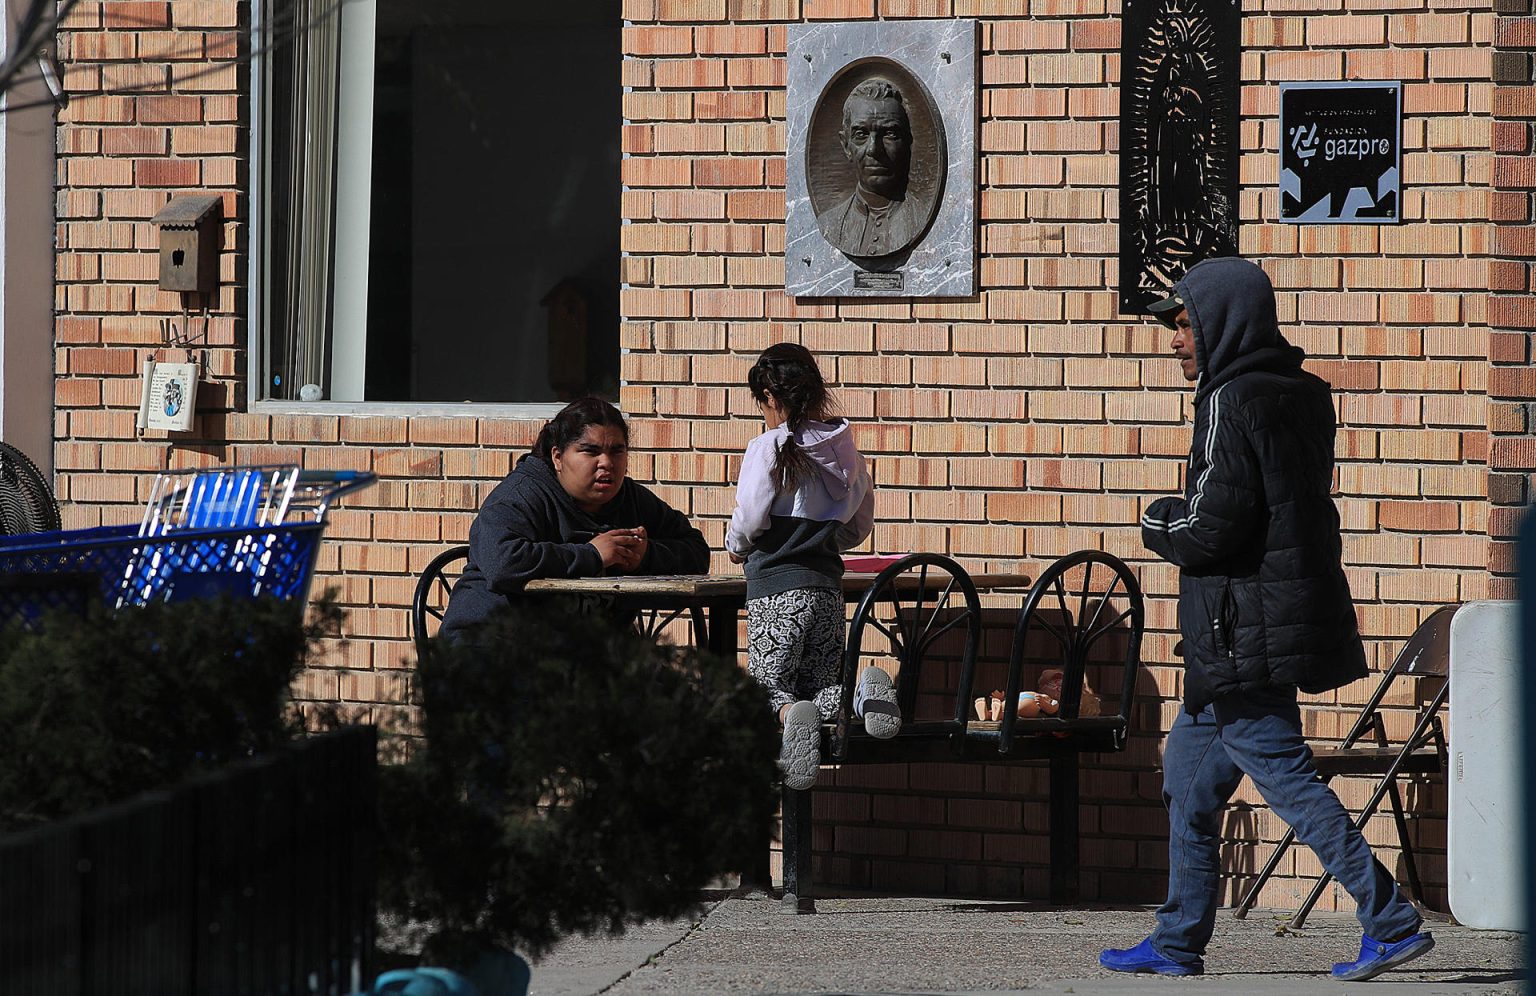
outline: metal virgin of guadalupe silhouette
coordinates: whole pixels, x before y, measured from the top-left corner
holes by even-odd
[[[1231,0],[1125,0],[1122,44],[1121,149],[1120,311],[1141,314],[1147,304],[1166,296],[1188,267],[1205,258],[1237,254],[1238,126],[1240,8]]]

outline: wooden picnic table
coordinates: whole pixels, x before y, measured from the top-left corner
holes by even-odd
[[[720,655],[734,657],[738,651],[738,620],[746,602],[747,582],[741,574],[721,574],[637,576],[607,576],[561,579],[542,579],[528,582],[524,590],[530,594],[610,595],[637,609],[680,614],[687,612],[692,617],[696,632],[704,636],[701,643]],[[1014,572],[969,574],[978,591],[1024,589],[1032,582],[1030,575]],[[846,602],[856,602],[873,583],[877,573],[849,572],[844,575],[842,588]],[[897,590],[908,593],[919,588],[919,578],[911,571],[897,576]]]

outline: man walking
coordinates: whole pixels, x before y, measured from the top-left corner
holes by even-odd
[[[1417,911],[1401,894],[1331,789],[1317,777],[1301,728],[1296,692],[1318,693],[1345,685],[1368,673],[1347,582],[1342,569],[1338,513],[1330,496],[1336,426],[1328,383],[1301,369],[1304,353],[1279,334],[1272,285],[1259,266],[1238,258],[1216,258],[1194,265],[1169,298],[1150,308],[1173,332],[1172,349],[1195,388],[1195,419],[1185,498],[1157,498],[1141,517],[1143,541],[1150,550],[1180,568],[1179,615],[1186,669],[1184,706],[1169,733],[1165,750],[1163,795],[1170,822],[1168,901],[1158,910],[1156,930],[1133,949],[1103,951],[1099,962],[1113,971],[1200,975],[1218,903],[1219,833],[1222,810],[1244,774],[1356,901],[1364,935],[1358,960],[1334,965],[1333,977],[1347,981],[1368,979],[1427,952],[1434,944]]]

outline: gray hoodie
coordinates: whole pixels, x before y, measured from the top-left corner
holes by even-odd
[[[811,421],[796,432],[795,440],[815,465],[817,473],[788,492],[778,493],[772,470],[778,451],[790,434],[786,426],[764,432],[748,445],[740,472],[736,506],[727,529],[725,545],[730,553],[746,558],[747,598],[755,599],[799,588],[840,589],[843,569],[840,553],[861,543],[872,531],[874,510],[872,481],[845,419],[828,423]]]

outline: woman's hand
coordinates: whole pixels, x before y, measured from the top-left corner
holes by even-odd
[[[746,562],[747,558],[732,552],[728,554],[731,564],[740,565]]]
[[[616,568],[622,571],[631,571],[637,569],[643,560],[648,549],[648,539],[644,527],[635,527],[610,530],[596,535],[589,542],[599,552],[604,568]]]
[[[644,526],[638,526],[628,530],[620,530],[629,532],[633,542],[629,548],[633,555],[633,559],[631,563],[620,565],[625,570],[637,570],[644,561],[649,550],[649,541],[647,532]]]

